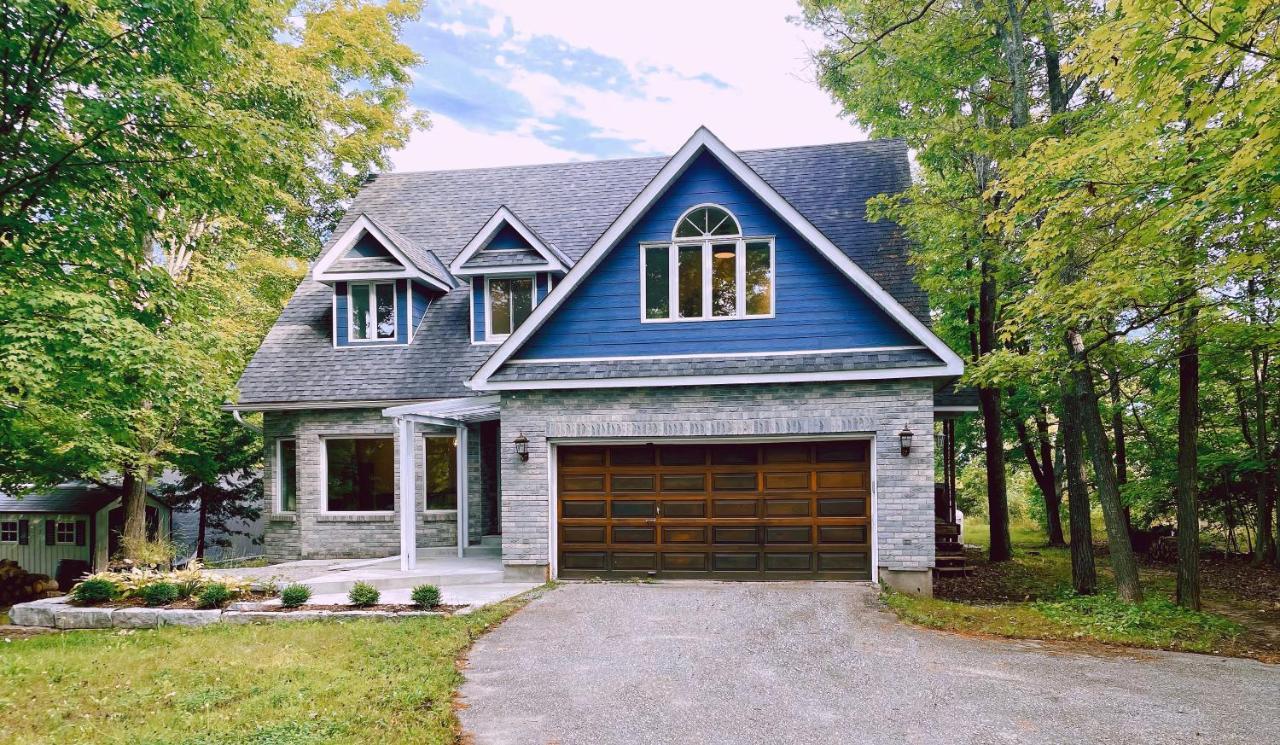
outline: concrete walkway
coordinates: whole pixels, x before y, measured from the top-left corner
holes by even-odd
[[[1057,743],[1258,743],[1272,740],[1280,715],[1280,668],[1246,660],[1154,652],[1084,654],[1045,644],[968,638],[907,627],[879,608],[869,586],[832,583],[732,583],[684,582],[651,584],[570,584],[549,593],[479,640],[471,652],[462,693],[461,721],[478,745],[695,743],[1012,742]]]

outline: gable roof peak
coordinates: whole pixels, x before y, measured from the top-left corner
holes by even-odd
[[[545,262],[541,265],[520,264],[521,270],[567,272],[573,263],[566,255],[524,222],[506,205],[501,205],[464,247],[450,264],[449,270],[458,277],[481,274],[495,270],[510,269],[500,263],[490,263],[483,267],[472,267],[467,264],[476,254],[485,249],[497,234],[505,227],[513,228]]]
[[[456,285],[455,279],[435,254],[364,212],[360,212],[346,230],[332,241],[330,245],[318,258],[312,270],[313,279],[322,282],[330,282],[351,280],[408,278],[417,279],[447,292]],[[376,266],[373,271],[353,272],[340,264],[348,252],[366,234],[372,236],[400,266],[396,267]]]

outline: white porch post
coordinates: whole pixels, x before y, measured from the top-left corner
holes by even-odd
[[[410,418],[397,418],[399,441],[399,475],[401,547],[400,562],[402,572],[416,569],[416,477],[415,473],[414,424]]]
[[[468,473],[468,432],[465,424],[459,423],[456,428],[457,484],[457,549],[459,557],[463,557],[469,538],[469,517],[468,510],[469,506]]]

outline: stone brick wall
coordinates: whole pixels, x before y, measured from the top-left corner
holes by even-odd
[[[890,570],[923,571],[933,566],[933,489],[934,477],[932,385],[929,381],[862,382],[503,392],[500,449],[504,562],[510,565],[548,565],[550,555],[548,441],[595,438],[757,437],[862,433],[875,435],[874,500],[879,566]],[[908,424],[915,435],[909,457],[901,457],[898,433]],[[511,442],[521,431],[529,440],[529,460],[521,463]]]
[[[266,457],[264,487],[269,502],[263,548],[271,561],[322,558],[373,558],[396,555],[400,552],[398,484],[395,497],[395,514],[377,515],[323,514],[321,504],[324,449],[323,437],[384,434],[396,438],[394,423],[375,409],[268,412],[263,416]],[[457,546],[456,510],[424,512],[425,449],[420,445],[414,449],[418,510],[417,543],[420,548]],[[297,438],[297,513],[281,514],[274,511],[277,490],[276,441],[284,436]],[[481,537],[481,489],[477,475],[469,479],[470,535],[473,542]],[[469,461],[478,453],[478,430],[469,430]],[[451,429],[418,426],[416,432],[452,433]],[[395,449],[397,482],[399,447]],[[477,466],[472,464],[468,470],[478,474]]]

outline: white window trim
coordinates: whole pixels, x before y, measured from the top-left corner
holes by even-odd
[[[76,545],[76,525],[78,521],[55,518],[55,527],[54,531],[55,541],[55,545],[61,546],[64,545]],[[63,530],[64,526],[69,526],[70,530],[70,537],[66,540],[63,539]]]
[[[455,440],[455,449],[458,444],[456,434],[452,433],[424,433],[422,437],[423,466],[422,470],[423,476],[423,487],[421,491],[422,507],[423,514],[440,515],[456,514],[458,510],[458,504],[463,498],[461,491],[461,474],[455,472],[455,506],[451,508],[428,508],[429,486],[427,475],[428,468],[427,457],[427,440],[433,438]],[[455,454],[454,462],[456,471],[457,459]]]
[[[522,273],[520,274],[486,275],[485,280],[484,302],[485,320],[485,338],[484,343],[499,343],[505,340],[515,331],[518,326],[513,327],[511,332],[504,334],[497,334],[493,331],[492,324],[493,317],[490,286],[492,280],[514,280],[528,278],[531,283],[531,311],[538,306],[537,287],[537,273]]]
[[[398,290],[396,280],[378,281],[347,282],[347,341],[349,345],[377,343],[395,343],[399,342],[398,328],[399,324],[399,309]],[[375,334],[374,338],[358,339],[353,334],[354,327],[353,320],[354,304],[353,300],[354,290],[358,286],[366,287],[369,295],[370,311],[374,314],[375,318],[371,320],[371,329]],[[388,285],[392,287],[393,309],[393,333],[391,337],[377,337],[376,318],[376,290],[377,285]]]
[[[640,243],[640,322],[645,323],[679,323],[767,319],[776,317],[778,270],[776,259],[776,242],[774,236],[761,236],[749,237],[738,236],[734,237],[718,237],[714,239],[647,242]],[[771,274],[770,305],[768,314],[746,314],[745,280],[746,243],[765,243],[769,245]],[[732,316],[712,316],[712,244],[735,243],[736,259],[735,291],[736,295],[736,312]],[[702,315],[697,317],[683,317],[678,314],[679,286],[678,260],[679,248],[700,247],[702,251]],[[666,246],[668,253],[668,316],[664,318],[647,318],[647,275],[646,270],[647,250]]]
[[[273,504],[273,514],[296,514],[298,497],[297,471],[298,441],[296,437],[282,437],[276,439],[274,478],[275,476],[275,484]],[[283,482],[284,464],[282,454],[282,445],[286,442],[294,442],[295,464],[294,482],[295,494],[295,507],[292,511],[283,508]]]
[[[330,510],[328,503],[328,459],[327,442],[331,440],[386,439],[392,441],[394,452],[395,438],[394,434],[386,433],[384,434],[336,434],[324,435],[320,437],[321,442],[322,456],[320,460],[320,514],[326,515],[343,516],[395,515],[395,499],[398,494],[398,490],[393,490],[393,510],[374,510],[356,511]],[[398,464],[396,460],[399,454],[393,454],[393,472],[398,480]]]
[[[0,522],[0,544],[19,544],[21,533],[20,520],[5,520]],[[3,539],[3,531],[10,526],[12,526],[13,540]]]

